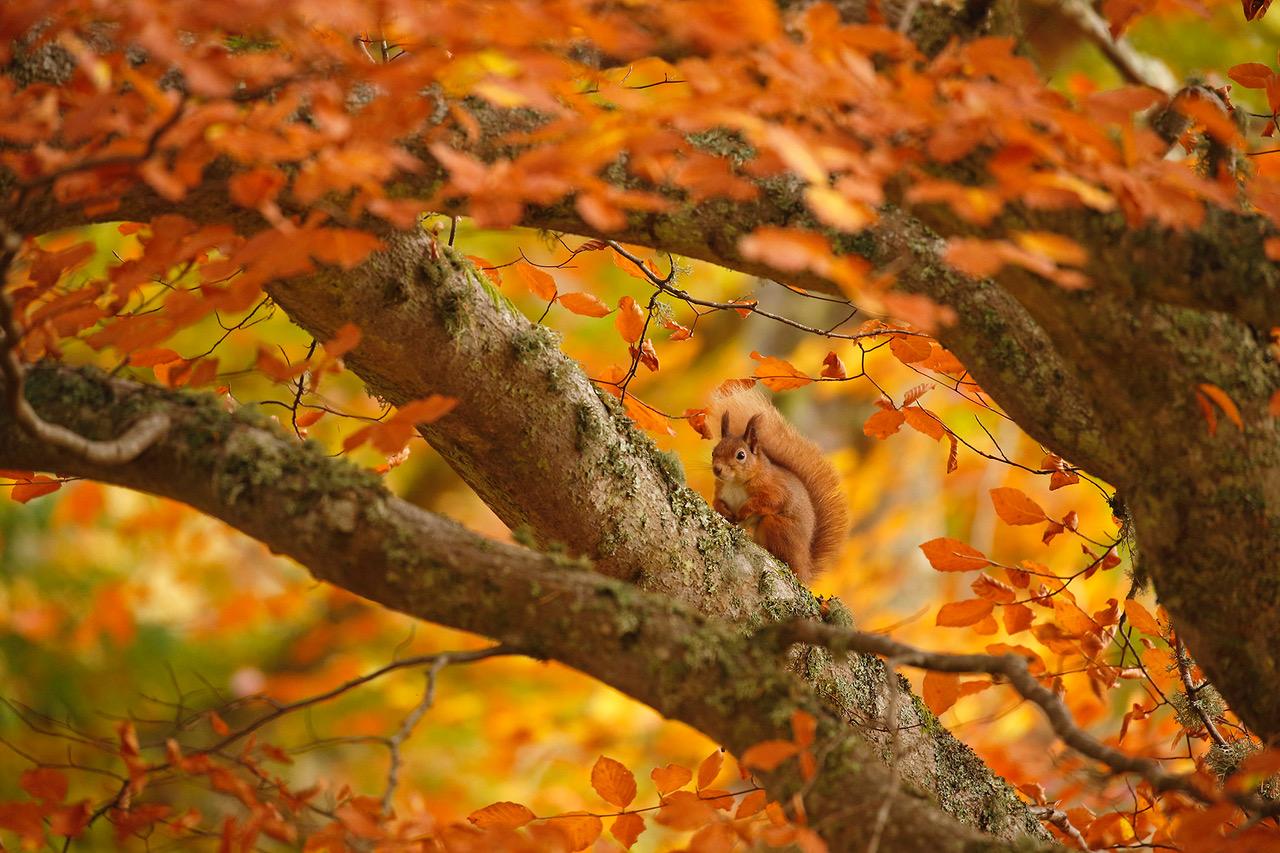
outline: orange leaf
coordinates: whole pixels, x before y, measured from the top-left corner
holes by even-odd
[[[636,793],[636,783],[633,773],[621,763],[609,757],[600,756],[591,771],[591,783],[596,792],[607,802],[624,810],[634,800]]]
[[[788,362],[774,357],[763,356],[759,353],[752,351],[751,358],[760,362],[753,375],[773,391],[780,391],[794,389],[810,384],[813,380]]]
[[[932,351],[932,343],[926,339],[914,336],[894,335],[890,341],[890,349],[895,357],[904,364],[910,364],[922,361],[928,358]]]
[[[1197,387],[1203,394],[1215,403],[1240,431],[1244,432],[1244,424],[1238,409],[1233,401],[1221,388],[1209,383],[1201,383]]]
[[[374,235],[352,229],[326,228],[317,230],[310,244],[310,255],[320,262],[336,264],[344,269],[351,269],[365,261],[372,252],[383,247],[382,241]]]
[[[636,842],[638,838],[645,830],[645,821],[639,814],[630,813],[621,815],[615,820],[611,827],[611,835],[625,848],[629,850]]]
[[[696,789],[701,790],[710,786],[718,775],[723,763],[724,755],[722,751],[717,750],[707,756],[698,768]]]
[[[906,419],[902,411],[890,408],[875,412],[864,424],[863,430],[865,434],[882,440],[897,432]]]
[[[332,359],[337,359],[354,349],[361,339],[361,329],[353,323],[346,323],[336,331],[333,338],[323,344],[326,354]]]
[[[917,406],[908,406],[901,410],[907,424],[917,431],[936,440],[941,440],[946,434],[946,429],[939,420],[921,407]]]
[[[31,796],[37,799],[51,803],[60,803],[65,799],[68,789],[68,782],[64,774],[56,769],[37,767],[23,772],[20,777],[21,787]]]
[[[548,819],[548,823],[566,834],[574,851],[583,850],[592,845],[603,832],[603,824],[600,818],[583,812],[575,812],[555,816]]]
[[[806,748],[813,745],[816,733],[817,722],[813,715],[803,710],[795,710],[791,717],[794,742],[801,748]]]
[[[592,294],[581,292],[567,292],[559,295],[558,300],[562,305],[575,314],[597,318],[607,316],[611,311],[606,304]]]
[[[1007,633],[1012,634],[1018,633],[1031,627],[1034,621],[1034,612],[1028,607],[1022,604],[1013,603],[1002,607],[1004,624]]]
[[[664,796],[683,787],[692,779],[692,771],[682,766],[674,764],[669,764],[662,768],[654,768],[651,772],[651,778],[659,794]]]
[[[959,697],[959,675],[955,673],[948,673],[927,671],[923,679],[922,692],[922,698],[930,710],[936,715],[940,715],[954,704]]]
[[[631,296],[622,296],[618,304],[618,313],[615,319],[615,325],[623,339],[629,343],[638,343],[643,332],[645,323],[645,312]]]
[[[735,813],[734,818],[738,820],[754,815],[763,810],[767,801],[767,795],[765,791],[761,790],[757,790],[746,795],[739,804]]]
[[[548,302],[556,298],[557,292],[556,284],[552,276],[526,262],[515,265],[515,269],[529,290],[541,299]]]
[[[847,378],[845,366],[842,361],[835,352],[829,352],[823,361],[824,367],[821,373],[821,377],[835,379],[843,379]]]
[[[783,740],[767,740],[750,747],[743,753],[741,761],[743,765],[769,772],[773,770],[782,763],[798,753],[800,749],[794,742]]]
[[[933,568],[938,571],[967,571],[984,568],[991,563],[982,553],[965,543],[955,539],[943,537],[931,540],[919,546]]]
[[[983,573],[977,577],[970,586],[973,592],[980,597],[999,604],[1010,604],[1015,601],[1017,596],[1012,587]]]
[[[1269,414],[1273,416],[1280,416],[1280,390],[1275,391],[1269,399],[1268,408]]]
[[[24,504],[33,499],[56,491],[62,487],[62,482],[46,475],[38,474],[33,476],[26,482],[21,482],[13,486],[10,491],[10,496],[14,501]]]
[[[1124,604],[1125,614],[1130,624],[1143,633],[1153,637],[1162,637],[1163,633],[1158,622],[1144,606],[1135,599],[1125,599]]]
[[[982,599],[971,599],[943,605],[936,618],[936,625],[943,627],[962,627],[975,624],[984,619],[992,613],[994,606],[993,602]]]
[[[1253,61],[1232,66],[1227,72],[1229,78],[1246,88],[1260,89],[1265,88],[1269,79],[1274,76],[1274,72],[1267,66]]]
[[[712,805],[702,800],[694,793],[687,791],[676,791],[665,800],[657,818],[658,822],[678,830],[694,830],[701,827],[714,817],[715,811]]]
[[[537,817],[527,806],[509,801],[503,801],[492,804],[470,814],[467,819],[472,824],[482,829],[499,827],[513,829],[523,826]]]
[[[1039,523],[1046,520],[1046,516],[1042,508],[1020,490],[1007,487],[1003,487],[990,490],[993,504],[997,513],[1002,520],[1011,525],[1023,525]]]

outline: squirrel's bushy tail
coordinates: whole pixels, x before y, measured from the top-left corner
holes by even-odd
[[[763,393],[751,385],[736,382],[726,384],[712,394],[707,419],[718,434],[724,414],[729,414],[729,435],[741,435],[752,415],[764,415],[757,426],[761,445],[771,462],[794,473],[802,482],[812,501],[816,523],[811,555],[816,569],[824,569],[824,563],[836,554],[847,534],[849,523],[846,503],[837,472],[822,450],[812,441],[799,433],[777,410]]]

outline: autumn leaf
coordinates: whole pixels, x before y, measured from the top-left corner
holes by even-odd
[[[941,627],[965,627],[979,622],[991,614],[994,607],[993,602],[982,599],[971,599],[947,604],[940,608],[935,624]]]
[[[607,802],[624,810],[633,800],[636,794],[636,783],[633,773],[621,763],[605,756],[600,756],[591,771],[591,783],[596,792]]]
[[[750,357],[760,363],[752,374],[773,391],[779,391],[795,389],[811,383],[812,379],[785,360],[764,356],[757,352],[752,352]]]
[[[997,513],[1002,520],[1011,525],[1022,525],[1033,524],[1045,521],[1047,517],[1042,508],[1017,488],[1002,487],[990,490],[992,501]]]
[[[763,810],[767,801],[767,793],[761,789],[747,794],[738,805],[734,815],[735,820],[740,820],[755,815]]]
[[[905,421],[905,414],[901,411],[886,405],[876,412],[864,423],[863,432],[868,436],[883,440],[896,433]]]
[[[515,266],[515,270],[530,292],[544,301],[549,302],[555,299],[557,295],[557,289],[555,281],[552,276],[526,262],[521,262]]]
[[[1239,411],[1235,404],[1223,390],[1215,385],[1207,383],[1202,383],[1197,386],[1198,393],[1211,400],[1242,433],[1245,427]]]
[[[507,801],[502,801],[490,805],[484,808],[471,813],[466,820],[482,829],[499,827],[512,829],[520,827],[536,819],[536,815],[527,807],[518,803]]]
[[[661,768],[654,768],[650,775],[659,794],[664,796],[681,788],[693,779],[693,773],[687,768],[674,764],[669,764]]]
[[[341,358],[356,347],[361,340],[362,334],[358,326],[352,323],[346,323],[337,330],[332,338],[323,344],[324,352],[332,359]]]
[[[927,359],[932,351],[932,343],[927,339],[914,336],[905,336],[900,334],[893,336],[890,340],[890,349],[898,360],[906,364],[913,364]]]
[[[971,588],[977,596],[999,604],[1009,604],[1015,601],[1017,596],[1012,587],[986,574],[981,574],[971,583]]]
[[[750,747],[742,753],[741,761],[744,765],[767,772],[771,772],[784,761],[794,756],[800,751],[800,747],[792,741],[780,740],[766,740]]]
[[[603,832],[603,824],[600,818],[584,812],[571,812],[547,818],[548,823],[566,834],[570,843],[570,849],[574,851],[583,850],[592,845]]]
[[[575,314],[598,318],[604,317],[611,313],[611,309],[594,295],[583,292],[569,292],[558,295],[558,302]]]
[[[1134,599],[1126,599],[1123,605],[1125,614],[1130,624],[1143,633],[1153,637],[1162,637],[1164,633],[1157,621],[1141,603]]]
[[[949,538],[937,538],[924,543],[919,546],[933,568],[938,571],[967,571],[985,568],[991,563],[981,552],[958,540]]]
[[[724,752],[717,750],[707,756],[699,766],[697,776],[697,789],[701,790],[710,786],[719,774],[724,758]]]
[[[23,771],[20,777],[20,786],[32,797],[47,803],[61,803],[66,797],[68,790],[68,781],[66,777],[61,771],[51,768],[38,767]]]
[[[639,341],[643,333],[645,322],[645,312],[631,296],[622,296],[618,304],[618,312],[615,318],[615,325],[624,340],[633,344]]]
[[[930,670],[925,672],[922,688],[922,698],[926,705],[935,716],[940,715],[952,706],[959,697],[959,674],[938,672]]]
[[[941,440],[947,433],[947,429],[939,420],[926,410],[918,406],[906,406],[901,411],[907,425],[911,426],[915,430],[936,440]]]
[[[17,483],[10,488],[10,496],[14,501],[24,504],[35,498],[49,494],[60,489],[63,484],[60,480],[41,474],[34,474],[28,479]]]
[[[630,850],[640,836],[646,829],[644,819],[638,814],[631,813],[619,815],[612,825],[610,831],[614,838],[626,849]]]
[[[846,371],[843,362],[835,352],[829,352],[823,362],[824,367],[821,373],[821,377],[840,380],[846,378]]]

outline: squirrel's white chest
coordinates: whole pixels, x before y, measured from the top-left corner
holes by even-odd
[[[748,500],[748,494],[744,484],[732,482],[722,481],[719,486],[718,497],[732,510],[736,511]]]

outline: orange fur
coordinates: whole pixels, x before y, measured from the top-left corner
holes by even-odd
[[[848,514],[838,475],[819,447],[798,433],[758,390],[740,385],[716,392],[710,404],[708,418],[722,433],[713,454],[716,483],[715,509],[733,522],[755,522],[755,536],[758,543],[789,565],[802,580],[808,581],[836,554],[848,530]]]

